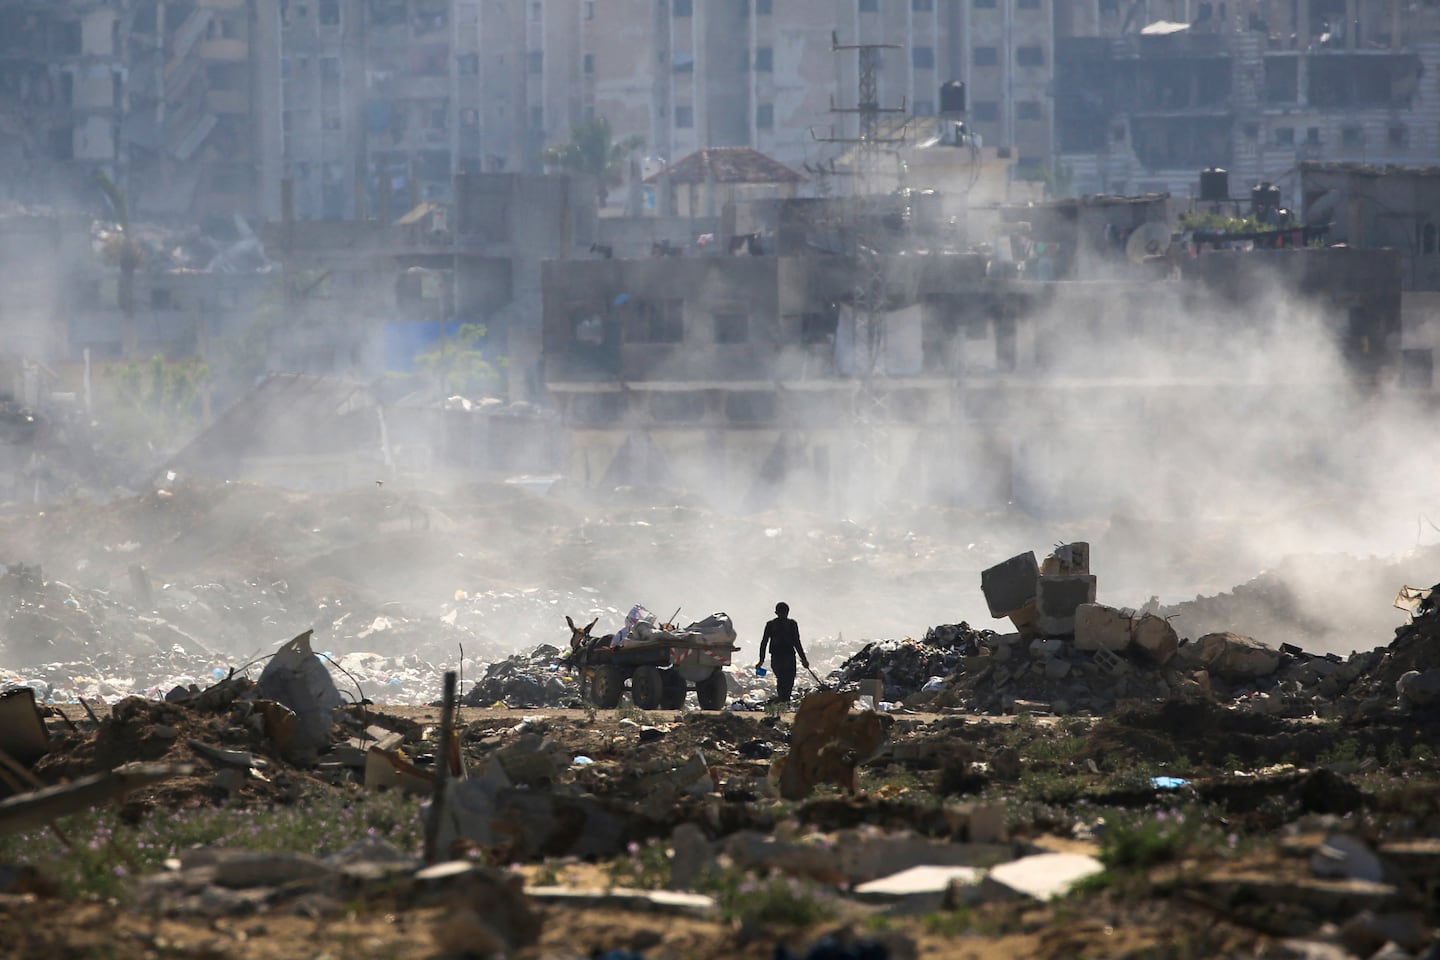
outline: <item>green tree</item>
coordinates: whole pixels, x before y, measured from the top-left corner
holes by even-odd
[[[469,323],[461,326],[456,336],[444,338],[436,350],[416,356],[416,367],[448,396],[457,395],[472,397],[501,394],[504,386],[503,370],[506,364],[502,359],[498,366],[486,360],[479,344],[486,334],[486,327],[482,324]]]
[[[572,172],[592,175],[596,178],[598,203],[603,207],[607,201],[609,188],[620,185],[629,155],[644,145],[644,138],[635,134],[615,142],[610,122],[604,117],[595,117],[572,127],[570,143],[552,145],[544,149],[540,159],[547,166]]]

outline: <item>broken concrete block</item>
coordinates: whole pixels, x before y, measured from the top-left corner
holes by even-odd
[[[713,914],[718,907],[714,898],[698,894],[659,890],[655,891],[621,888],[587,890],[558,887],[537,887],[526,888],[526,894],[534,901],[572,910],[581,909],[604,909],[704,917]]]
[[[1046,678],[1052,680],[1057,680],[1062,679],[1070,673],[1071,665],[1068,661],[1057,658],[1053,658],[1046,661],[1044,670]]]
[[[1009,615],[1012,624],[1019,633],[1015,635],[1028,639],[1039,635],[1038,621],[1040,617],[1037,602],[1032,600],[1020,609]]]
[[[1127,661],[1104,647],[1093,650],[1092,658],[1104,671],[1112,676],[1122,676],[1129,672],[1130,667]]]
[[[21,686],[0,694],[0,750],[15,760],[29,766],[49,751],[49,737],[35,703],[34,688],[27,686]]]
[[[1045,853],[1025,857],[992,868],[983,881],[983,890],[986,895],[998,899],[1014,899],[1028,897],[1043,901],[1067,894],[1074,884],[1090,876],[1103,872],[1104,866],[1096,858],[1080,854],[1064,853]]]
[[[1203,636],[1193,643],[1179,649],[1188,662],[1204,667],[1211,675],[1232,682],[1269,675],[1278,667],[1281,658],[1278,651],[1252,638],[1226,632],[1217,632]]]
[[[670,844],[672,855],[670,859],[671,887],[677,890],[690,890],[706,868],[713,865],[714,855],[710,843],[701,829],[693,823],[681,823],[672,833]]]
[[[1126,611],[1096,603],[1086,603],[1077,607],[1074,617],[1074,629],[1075,645],[1077,649],[1087,651],[1103,649],[1122,654],[1133,641],[1134,618]]]
[[[1086,542],[1074,542],[1057,546],[1054,552],[1047,556],[1040,566],[1040,575],[1089,575],[1090,544]]]
[[[1032,640],[1028,648],[1031,657],[1047,658],[1056,656],[1064,652],[1066,644],[1062,640],[1042,637]]]
[[[1403,674],[1396,682],[1397,693],[1401,701],[1413,706],[1428,706],[1440,701],[1440,668],[1433,668],[1422,672],[1413,670]]]
[[[971,843],[986,844],[997,844],[1006,842],[1008,838],[1007,819],[1007,806],[1002,802],[970,804],[966,810],[968,839]]]
[[[1033,551],[1013,557],[981,572],[981,587],[992,617],[998,618],[1007,617],[1025,607],[1036,595],[1036,585],[1039,575],[1038,565]]]
[[[1179,645],[1178,634],[1165,618],[1146,613],[1134,622],[1132,628],[1132,643],[1146,654],[1151,661],[1157,664],[1167,663],[1175,654]]]
[[[856,768],[875,753],[888,737],[881,715],[871,711],[853,714],[849,711],[856,695],[829,691],[821,691],[809,695],[803,700],[792,724],[791,747],[788,753],[775,761],[771,773],[777,780],[782,798],[796,800],[807,798],[818,783],[829,782],[843,787],[853,794],[858,788]]]
[[[866,902],[891,904],[907,912],[931,912],[941,907],[955,882],[968,886],[975,886],[983,875],[983,870],[972,866],[948,866],[920,865],[856,886],[853,891],[857,898]]]
[[[1043,636],[1054,636],[1073,634],[1075,627],[1075,615],[1081,605],[1095,602],[1097,583],[1095,576],[1041,576],[1037,582],[1036,602],[1039,614],[1038,627]]]
[[[1331,834],[1311,856],[1310,865],[1312,873],[1317,877],[1359,880],[1377,884],[1385,883],[1385,870],[1379,858],[1362,840],[1344,834]]]

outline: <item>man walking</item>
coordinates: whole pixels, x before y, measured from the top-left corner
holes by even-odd
[[[770,649],[772,666],[776,676],[778,689],[776,701],[788,702],[791,698],[796,672],[796,656],[808,670],[808,659],[801,645],[797,623],[789,617],[789,605],[780,601],[775,608],[776,617],[767,623],[765,627],[756,669],[763,667],[768,645]]]

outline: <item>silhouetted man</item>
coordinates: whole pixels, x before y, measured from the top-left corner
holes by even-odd
[[[778,688],[777,700],[783,702],[790,701],[796,674],[796,656],[808,670],[809,663],[800,641],[797,623],[788,617],[789,605],[780,601],[775,608],[776,617],[767,623],[765,627],[756,668],[762,667],[765,660],[767,644],[770,648],[772,667],[776,676]]]

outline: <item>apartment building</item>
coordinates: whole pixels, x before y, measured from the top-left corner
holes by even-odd
[[[1159,191],[1195,196],[1199,170],[1212,166],[1229,170],[1233,193],[1260,181],[1281,184],[1289,204],[1299,208],[1297,163],[1308,161],[1339,161],[1405,165],[1424,162],[1440,153],[1440,87],[1433,79],[1440,70],[1440,6],[1395,0],[1303,0],[1279,2],[1186,3],[1117,4],[1100,1],[1071,4],[1057,23],[1055,82],[1059,163],[1071,173],[1076,193]]]
[[[0,0],[0,196],[24,202],[86,202],[94,199],[93,175],[102,171],[124,187],[133,215],[196,219],[238,213],[251,217],[275,215],[280,175],[278,52],[279,0],[56,0],[46,3]]]

